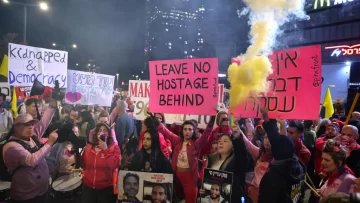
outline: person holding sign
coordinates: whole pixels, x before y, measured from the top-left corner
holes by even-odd
[[[185,201],[189,203],[195,203],[197,195],[198,189],[197,184],[199,179],[198,160],[199,155],[200,151],[205,145],[207,140],[210,135],[213,128],[215,121],[215,116],[212,116],[208,124],[206,129],[199,139],[198,137],[197,139],[196,126],[192,121],[186,121],[182,124],[181,128],[180,137],[171,132],[152,115],[152,117],[158,127],[158,131],[162,133],[165,138],[169,139],[171,143],[174,148],[172,160],[172,168],[175,173],[176,177],[180,182],[185,196]]]

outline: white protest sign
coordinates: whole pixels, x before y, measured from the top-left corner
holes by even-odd
[[[129,88],[128,92],[134,105],[134,112],[133,116],[138,120],[143,120],[149,115],[147,114],[150,95],[150,81],[144,80],[138,81],[140,80],[129,80]],[[190,120],[192,119],[197,120],[200,128],[205,128],[210,119],[210,116],[198,115],[174,114],[165,114],[165,120],[167,124],[171,124],[176,123],[181,124],[186,120]],[[219,84],[218,87],[219,88],[218,101],[219,110],[223,111],[227,111],[223,103],[224,99],[224,95],[225,89],[223,84]]]
[[[11,99],[11,92],[10,85],[6,82],[0,82],[0,93],[6,95],[6,99],[12,100]]]
[[[68,53],[64,51],[46,49],[42,48],[33,47],[22,45],[9,43],[8,50],[8,67],[9,73],[8,77],[10,85],[17,86],[32,86],[35,80],[38,79],[43,85],[52,87],[55,85],[55,81],[58,80],[60,88],[66,88],[67,84],[67,71]]]
[[[65,102],[71,104],[94,105],[96,104],[102,106],[111,106],[112,96],[113,98],[113,92],[114,82],[115,76],[86,72],[72,70],[68,70],[68,82],[65,97]]]

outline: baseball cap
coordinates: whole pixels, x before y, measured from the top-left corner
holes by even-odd
[[[34,118],[29,114],[22,114],[18,116],[17,117],[14,122],[14,125],[21,124],[27,124],[31,122],[34,125],[40,121],[36,119],[32,119]]]

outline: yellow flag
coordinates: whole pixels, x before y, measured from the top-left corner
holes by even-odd
[[[325,118],[327,118],[327,119],[331,117],[334,113],[334,108],[331,96],[330,88],[328,87],[326,91],[326,93],[324,99],[322,103],[322,106],[325,107]]]
[[[15,87],[14,88],[12,96],[12,100],[11,109],[13,111],[13,115],[15,115],[12,117],[16,118],[17,116],[18,109],[17,108],[17,99]]]
[[[2,75],[6,77],[7,79],[8,77],[8,56],[6,55],[4,55],[0,69],[0,75]]]

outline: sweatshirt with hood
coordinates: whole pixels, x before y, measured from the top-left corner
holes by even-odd
[[[305,177],[306,169],[304,164],[299,160],[295,154],[294,144],[290,138],[284,135],[280,135],[276,124],[276,120],[271,120],[263,122],[263,126],[272,146],[272,153],[275,160],[270,164],[268,170],[263,177],[260,184],[259,191],[260,193],[258,203],[294,203],[301,202],[303,197],[303,181]]]

